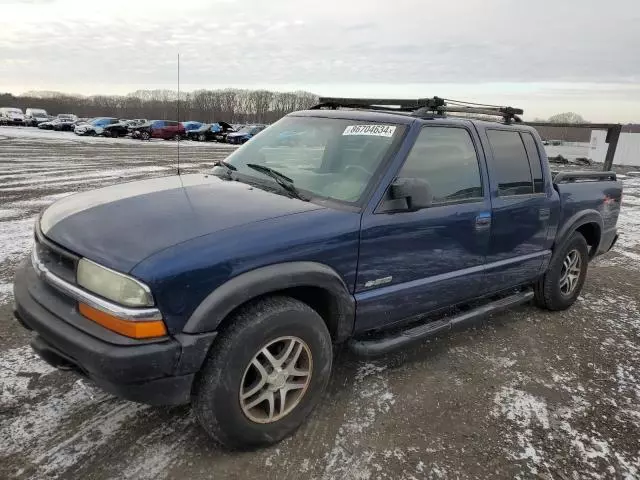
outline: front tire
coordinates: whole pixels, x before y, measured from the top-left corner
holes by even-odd
[[[554,311],[564,310],[570,307],[579,296],[585,281],[588,267],[589,255],[588,245],[583,235],[575,231],[553,256],[546,273],[534,286],[535,302],[539,307]]]
[[[291,297],[268,297],[242,307],[233,317],[229,326],[215,342],[195,383],[192,400],[195,416],[208,434],[220,443],[230,448],[246,448],[273,444],[292,434],[303,422],[320,400],[329,380],[332,360],[331,337],[323,319],[307,305]]]

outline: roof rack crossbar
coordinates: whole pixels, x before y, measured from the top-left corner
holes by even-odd
[[[508,123],[513,120],[517,122],[522,122],[518,115],[523,115],[523,110],[519,108],[474,103],[441,98],[436,96],[431,98],[409,99],[370,99],[323,97],[319,98],[319,103],[310,109],[364,108],[375,110],[387,110],[409,112],[416,116],[444,116],[448,113],[460,113],[476,115],[496,116],[501,117]]]

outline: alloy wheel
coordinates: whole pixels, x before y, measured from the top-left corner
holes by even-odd
[[[311,352],[308,346],[302,339],[292,336],[278,338],[268,343],[256,353],[246,369],[242,379],[239,400],[244,415],[251,421],[263,424],[276,422],[294,410],[302,399],[310,383],[313,364]]]
[[[579,280],[581,272],[581,266],[582,262],[580,254],[575,248],[568,253],[563,262],[560,278],[560,290],[563,295],[568,296],[574,292]]]

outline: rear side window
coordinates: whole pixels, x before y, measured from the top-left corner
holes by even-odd
[[[535,140],[530,133],[521,133],[529,160],[531,172],[533,179],[534,192],[539,193],[544,192],[544,184],[542,174],[541,161]]]
[[[493,154],[492,171],[497,180],[499,195],[505,196],[512,195],[532,194],[534,190],[531,172],[528,159],[522,139],[518,131],[491,130],[487,130],[487,133]]]
[[[476,151],[469,133],[465,128],[439,127],[434,126],[423,128],[398,176],[408,178],[419,178],[427,181],[433,192],[433,204],[439,204],[451,203],[476,198],[481,198],[483,194],[479,166]]]

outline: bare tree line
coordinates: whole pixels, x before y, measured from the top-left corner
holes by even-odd
[[[23,108],[44,108],[49,114],[72,113],[82,117],[108,116],[122,118],[168,119],[181,121],[192,120],[211,122],[222,120],[235,123],[259,122],[270,123],[293,111],[305,109],[318,102],[317,96],[311,93],[302,91],[281,93],[265,90],[225,89],[221,90],[199,90],[191,92],[181,92],[179,103],[177,91],[170,90],[139,90],[123,96],[113,95],[78,96],[54,92],[27,94],[18,97],[8,93],[0,95],[0,106]]]

